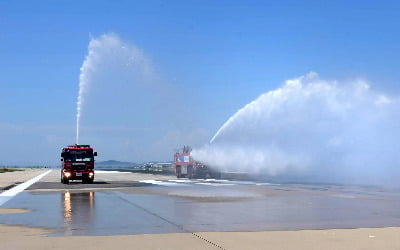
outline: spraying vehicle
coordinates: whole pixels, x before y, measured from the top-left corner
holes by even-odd
[[[80,145],[76,144],[74,145],[69,145],[65,148],[62,149],[61,156],[61,183],[68,184],[70,180],[82,180],[82,183],[93,183],[94,177],[94,156],[97,156],[97,152],[93,152],[93,149],[88,145]]]
[[[175,173],[178,178],[188,177],[189,179],[198,178],[208,178],[206,177],[218,179],[222,176],[220,172],[207,166],[200,162],[194,160],[190,155],[191,149],[189,146],[184,146],[182,150],[175,153],[174,156],[174,167]]]

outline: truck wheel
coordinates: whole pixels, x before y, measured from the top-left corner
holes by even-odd
[[[93,183],[93,179],[88,178],[84,178],[83,180],[82,178],[82,183],[85,184],[92,184]]]
[[[69,179],[67,178],[63,178],[62,183],[65,184],[69,184]]]
[[[192,179],[194,174],[194,171],[193,166],[189,165],[187,167],[187,177],[190,179]]]
[[[188,174],[188,178],[190,179],[194,179],[199,178],[198,175],[198,173],[193,171],[192,169],[192,172]]]
[[[182,177],[181,174],[181,165],[180,167],[179,165],[175,167],[175,171],[176,175],[177,178],[181,178]]]

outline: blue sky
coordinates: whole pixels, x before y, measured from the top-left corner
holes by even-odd
[[[13,1],[1,0],[0,5],[0,139],[0,164],[57,164],[60,148],[65,144],[74,142],[76,107],[79,78],[79,70],[86,55],[90,38],[111,32],[117,34],[123,41],[134,44],[148,56],[163,79],[184,95],[194,97],[186,102],[197,119],[187,129],[201,129],[206,132],[193,142],[199,145],[207,142],[223,123],[237,110],[263,93],[276,88],[285,80],[314,71],[324,78],[337,79],[364,78],[376,88],[395,93],[400,93],[399,81],[400,5],[397,1],[38,1]],[[99,159],[117,158],[130,161],[157,160],[170,160],[172,148],[166,148],[161,152],[153,152],[144,156],[132,154],[122,150],[124,155],[101,153]],[[143,135],[136,143],[145,144],[147,139]],[[105,136],[102,140],[106,142],[110,139]]]

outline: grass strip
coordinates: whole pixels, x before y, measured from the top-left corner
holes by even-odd
[[[24,169],[9,168],[0,168],[0,173],[12,172],[19,171],[24,171]]]

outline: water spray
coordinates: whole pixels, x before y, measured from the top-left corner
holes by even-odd
[[[314,72],[304,76],[286,81],[282,87],[263,94],[231,116],[215,134],[207,146],[193,150],[192,154],[195,159],[220,168],[224,171],[238,171],[254,173],[263,173],[270,176],[296,176],[296,178],[309,178],[319,182],[342,180],[360,182],[381,182],[400,177],[400,156],[397,151],[400,134],[400,98],[377,92],[365,80],[355,80],[345,82],[322,80]]]
[[[76,144],[79,144],[82,113],[86,99],[93,84],[99,85],[104,80],[101,78],[113,77],[113,82],[108,81],[107,84],[111,84],[119,86],[126,82],[132,85],[145,82],[153,76],[153,72],[150,62],[140,49],[131,44],[125,43],[116,34],[105,34],[97,38],[91,38],[88,48],[88,53],[80,69],[79,82],[79,90],[77,100],[76,127]],[[132,88],[127,87],[127,91]]]
[[[82,106],[84,102],[84,96],[87,90],[90,80],[89,76],[94,63],[96,50],[95,52],[95,45],[97,41],[93,39],[91,39],[88,49],[88,54],[85,59],[80,69],[79,84],[79,89],[77,101],[76,127],[76,144],[79,144],[80,126],[80,120],[81,116]]]

